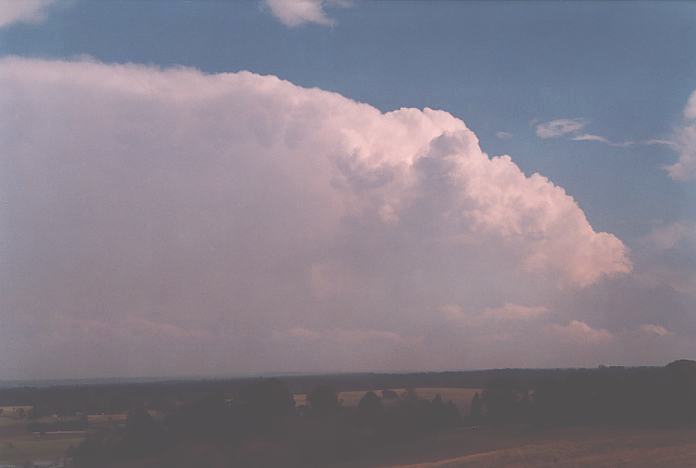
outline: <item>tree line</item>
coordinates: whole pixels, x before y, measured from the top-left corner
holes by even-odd
[[[580,369],[556,373],[537,379],[530,384],[510,377],[500,377],[492,379],[472,403],[472,417],[479,421],[493,424],[502,423],[524,423],[536,425],[607,424],[657,425],[661,426],[691,424],[696,423],[696,361],[680,360],[661,368],[649,368],[639,369],[601,366],[597,369]]]
[[[101,431],[91,435],[70,454],[78,468],[101,467],[131,460],[147,460],[154,466],[172,463],[161,460],[164,452],[203,444],[224,455],[234,466],[322,466],[326,463],[349,459],[386,443],[401,441],[453,427],[460,423],[461,417],[455,405],[436,396],[431,400],[419,398],[416,392],[409,391],[385,404],[384,398],[372,391],[366,392],[356,407],[343,406],[332,386],[322,385],[315,388],[307,395],[307,404],[297,408],[292,394],[282,380],[271,378],[252,382],[240,388],[234,398],[226,398],[224,394],[213,394],[183,404],[162,418],[156,418],[143,406],[131,409],[124,427]]]

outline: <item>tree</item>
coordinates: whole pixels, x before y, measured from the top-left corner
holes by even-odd
[[[229,437],[234,428],[235,420],[222,394],[213,393],[196,400],[185,403],[168,417],[168,426],[173,434],[181,438],[188,439],[223,438]]]
[[[162,441],[162,433],[161,428],[144,407],[138,407],[128,412],[125,428],[125,436],[124,440],[125,444],[125,451],[124,455],[142,455],[149,452],[158,447]]]
[[[310,392],[308,399],[312,413],[320,417],[324,417],[335,414],[337,413],[341,405],[336,393],[330,386],[324,385],[320,385]]]
[[[487,416],[493,422],[512,421],[519,419],[520,415],[520,411],[525,394],[527,394],[527,390],[521,389],[517,382],[513,379],[500,378],[490,382],[482,392],[481,398],[485,405]]]
[[[358,418],[363,422],[372,423],[381,416],[384,409],[382,400],[373,392],[369,391],[361,398],[358,404],[357,411]]]
[[[285,420],[293,411],[295,407],[295,402],[292,394],[284,382],[278,379],[272,378],[253,382],[241,388],[239,392],[237,402],[242,406],[244,422],[254,429],[267,430]]]
[[[127,437],[131,437],[135,439],[140,439],[145,437],[151,433],[156,424],[152,417],[146,409],[142,407],[138,407],[128,412],[125,427]]]
[[[418,401],[419,399],[418,395],[415,389],[411,387],[407,387],[402,395],[402,399],[406,401]]]
[[[471,405],[470,414],[473,421],[476,422],[480,421],[482,414],[482,406],[480,397],[477,391],[472,398]]]

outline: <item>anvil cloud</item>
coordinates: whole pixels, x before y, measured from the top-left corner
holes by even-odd
[[[627,247],[613,234],[595,231],[572,196],[540,174],[525,175],[508,155],[489,157],[463,121],[444,111],[407,109],[385,112],[328,91],[303,88],[277,78],[245,72],[207,75],[193,69],[161,69],[135,65],[111,65],[86,61],[53,61],[7,58],[0,60],[0,263],[0,307],[9,318],[3,332],[3,356],[18,356],[35,334],[51,349],[80,349],[88,340],[102,341],[102,363],[132,360],[123,367],[134,373],[167,372],[171,349],[176,349],[178,364],[191,374],[207,345],[210,353],[227,353],[228,370],[286,369],[291,365],[274,346],[287,346],[300,330],[330,330],[338,345],[355,336],[378,342],[377,353],[392,345],[401,352],[405,342],[426,346],[417,336],[418,327],[439,304],[463,302],[457,291],[489,290],[480,299],[485,309],[543,297],[543,292],[579,289],[632,270]],[[363,368],[370,362],[395,367],[406,365],[394,357],[376,360],[365,347]],[[74,361],[80,376],[97,372],[95,357]],[[132,344],[122,330],[148,334],[151,346]],[[22,374],[19,366],[4,361],[1,371]],[[309,340],[304,334],[295,346],[299,357]],[[121,356],[106,341],[118,335]],[[317,367],[330,368],[335,362],[317,362]]]

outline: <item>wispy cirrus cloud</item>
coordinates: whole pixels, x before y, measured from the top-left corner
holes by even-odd
[[[632,141],[614,142],[600,135],[588,134],[582,134],[576,135],[571,138],[574,141],[593,141],[602,143],[606,144],[610,146],[619,147],[627,147],[636,144]]]
[[[57,0],[0,0],[0,28],[8,26],[17,23],[39,23],[45,19],[48,10]]]
[[[690,249],[696,248],[696,223],[692,221],[677,221],[672,223],[661,225],[656,227],[640,241],[652,248],[662,251],[673,249],[681,244]]]
[[[675,148],[678,145],[674,141],[665,139],[660,139],[656,138],[654,139],[650,139],[642,141],[641,143],[645,145],[654,145],[667,146]]]
[[[536,133],[539,138],[544,139],[558,138],[563,136],[576,134],[586,127],[587,121],[581,118],[561,118],[537,124],[536,127]]]
[[[535,130],[538,137],[543,139],[567,138],[573,141],[591,142],[595,142],[618,148],[624,148],[636,145],[656,145],[669,146],[675,148],[681,147],[677,141],[656,138],[644,140],[631,140],[615,141],[598,134],[584,132],[585,128],[590,124],[588,120],[581,118],[562,118],[536,124]]]

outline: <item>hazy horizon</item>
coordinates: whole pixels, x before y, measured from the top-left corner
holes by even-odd
[[[661,365],[626,365],[600,364],[595,367],[535,367],[519,368],[511,367],[489,368],[454,369],[398,369],[385,371],[375,370],[358,370],[341,372],[329,371],[304,372],[286,371],[240,374],[178,375],[132,376],[111,377],[107,376],[83,377],[67,377],[28,379],[0,379],[0,387],[5,388],[30,385],[42,387],[49,387],[59,385],[120,383],[179,382],[215,381],[254,379],[264,379],[298,377],[368,375],[403,375],[453,373],[469,373],[494,371],[522,370],[526,371],[567,370],[593,370],[601,367],[612,368],[656,368],[665,367]]]

